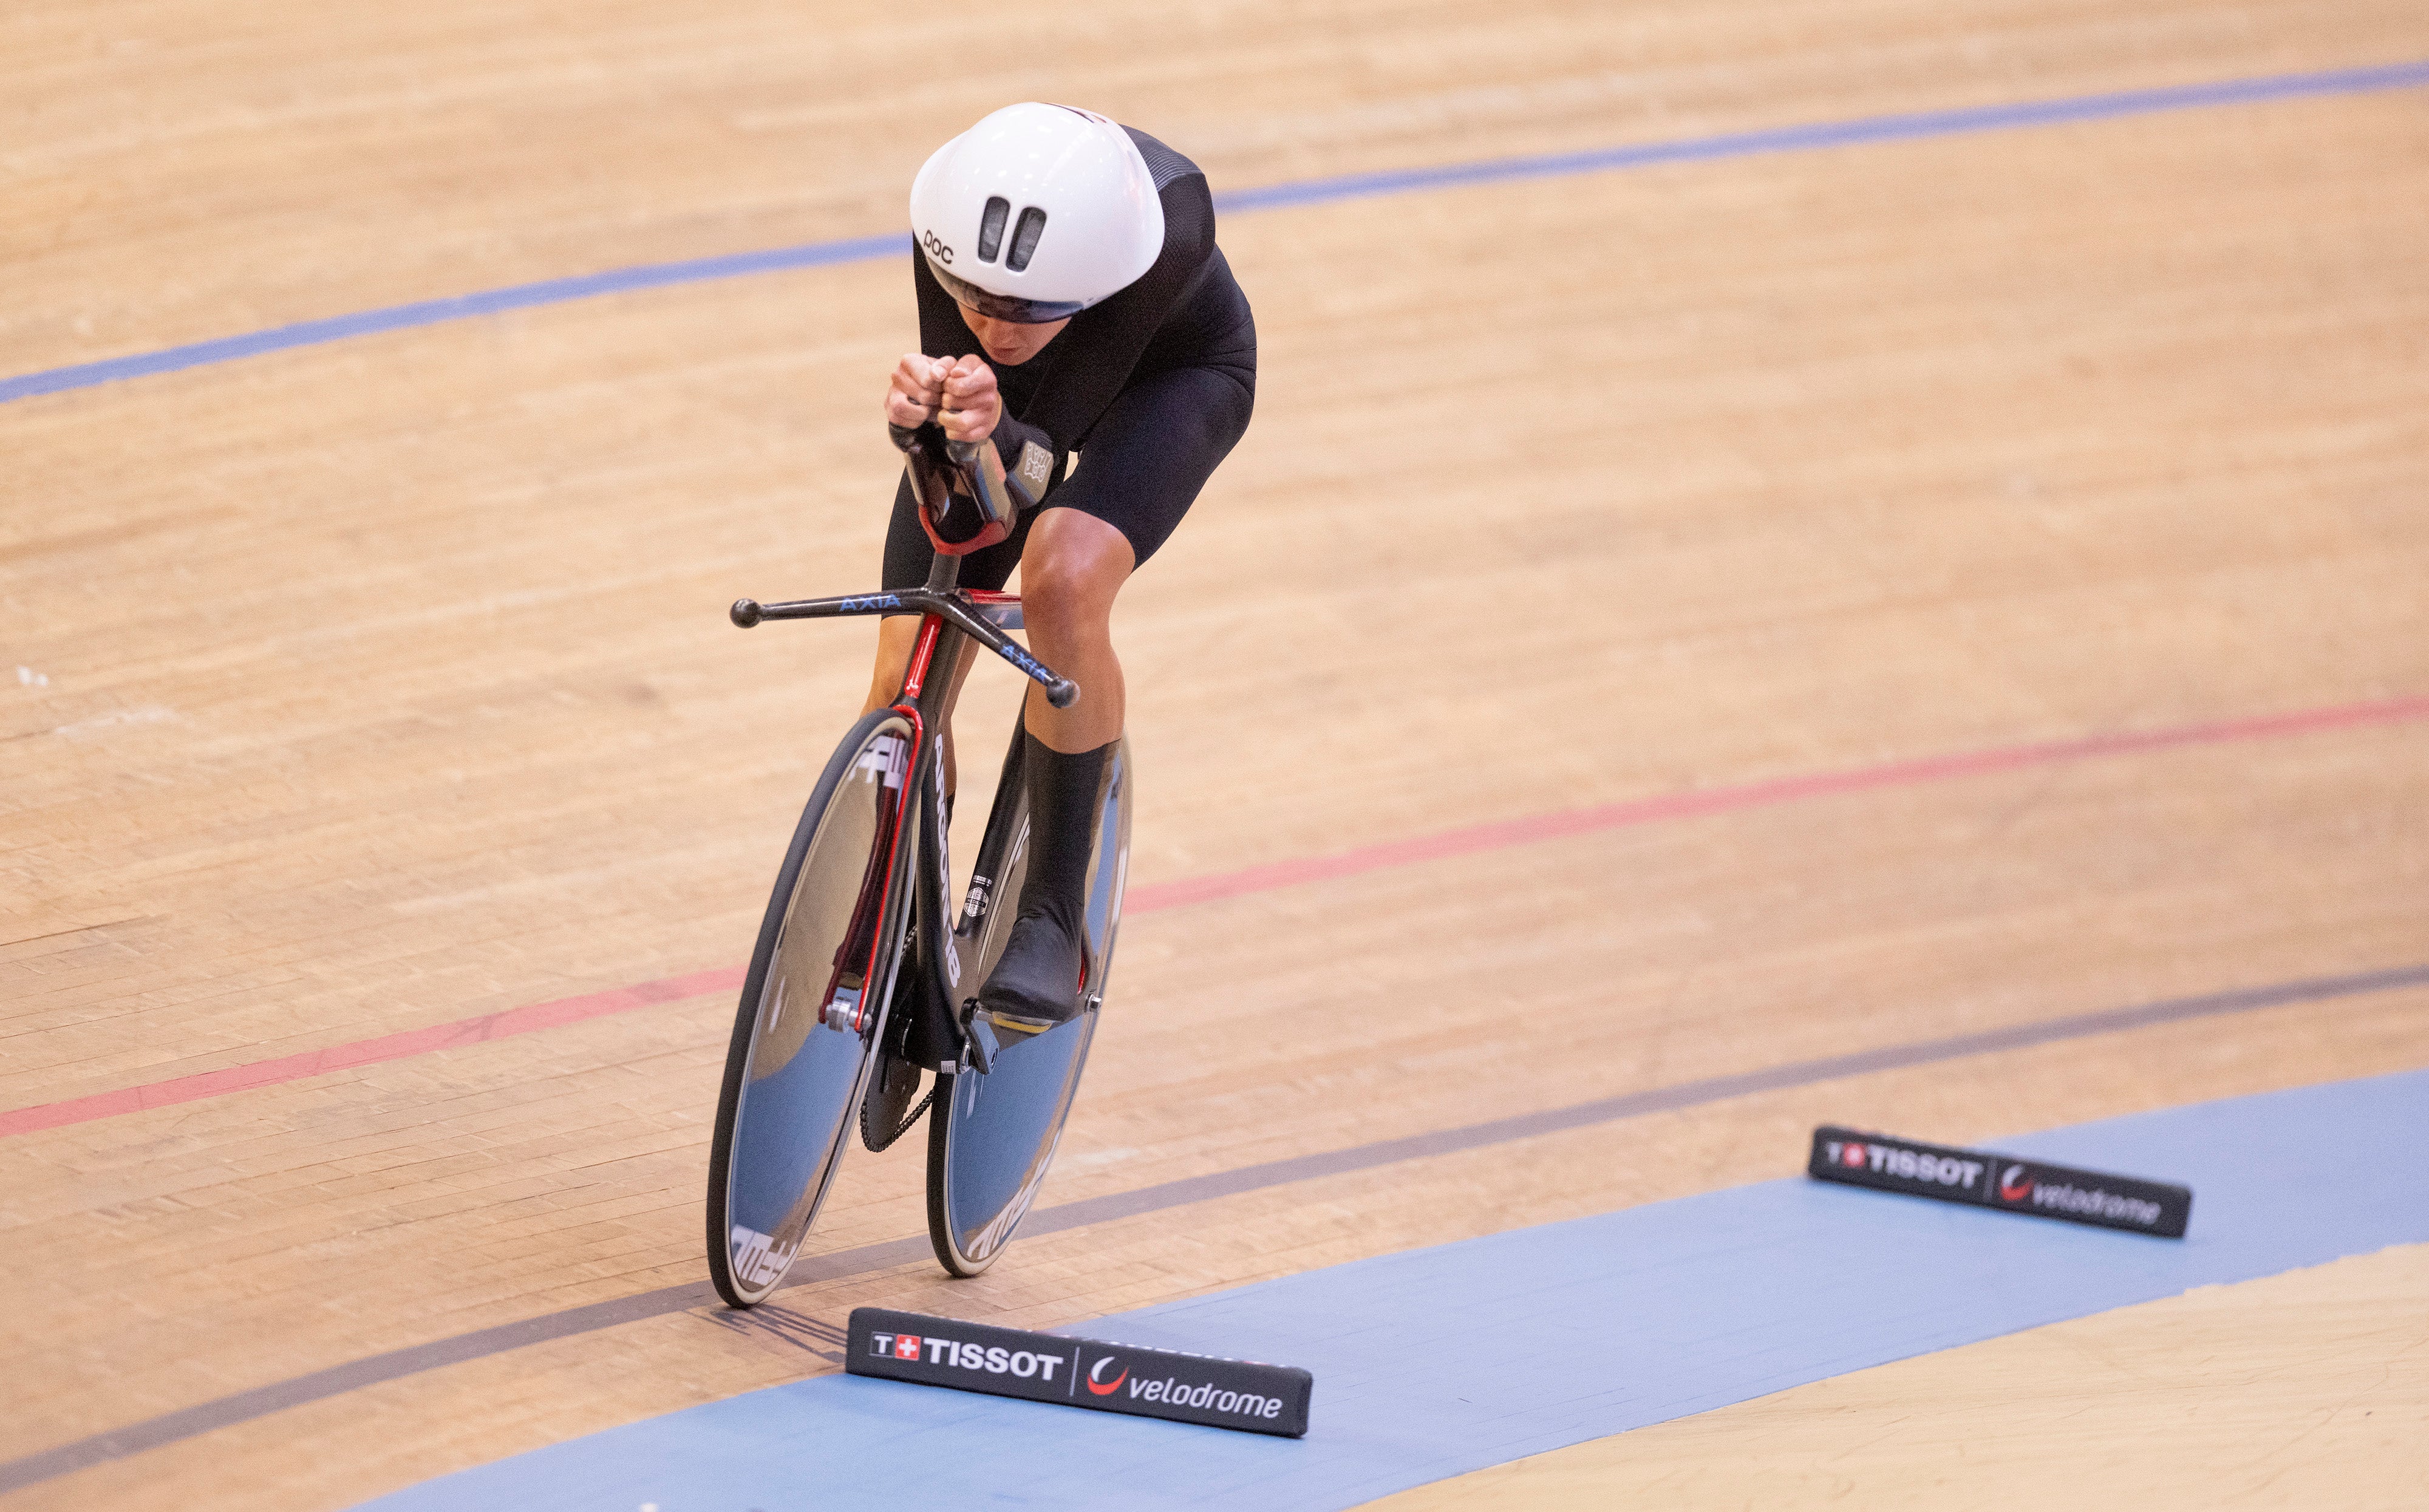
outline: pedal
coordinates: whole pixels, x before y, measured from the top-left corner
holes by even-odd
[[[967,1057],[969,1064],[983,1075],[991,1071],[996,1059],[1001,1054],[1003,1045],[990,1018],[980,1012],[977,998],[966,1002],[963,1017],[963,1027]]]

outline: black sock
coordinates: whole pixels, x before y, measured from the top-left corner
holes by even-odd
[[[1074,942],[1082,939],[1090,861],[1106,764],[1113,743],[1081,753],[1059,753],[1024,730],[1023,777],[1030,815],[1029,857],[1016,915],[1043,914],[1053,919]]]

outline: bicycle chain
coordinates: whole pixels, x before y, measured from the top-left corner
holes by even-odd
[[[868,1123],[869,1104],[865,1095],[861,1107],[861,1122],[865,1146],[874,1153],[883,1153],[907,1132],[930,1108],[941,1078],[934,1078],[925,1093],[904,1117],[901,1123],[881,1141],[872,1142],[869,1138],[870,1131]]]

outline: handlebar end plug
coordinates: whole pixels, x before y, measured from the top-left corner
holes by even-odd
[[[1056,709],[1066,709],[1077,701],[1080,696],[1080,688],[1076,682],[1067,679],[1059,679],[1046,687],[1046,696],[1049,704]]]
[[[762,617],[762,606],[754,600],[745,598],[736,600],[729,611],[732,621],[737,628],[750,629],[758,624]]]

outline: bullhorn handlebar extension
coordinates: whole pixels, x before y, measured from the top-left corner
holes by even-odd
[[[935,616],[1005,660],[1044,689],[1049,704],[1057,709],[1068,708],[1079,699],[1080,686],[1038,662],[1019,643],[982,615],[965,592],[950,586],[943,589],[922,588],[764,604],[747,598],[736,600],[729,612],[734,625],[749,630],[765,620],[844,617],[903,613]]]

